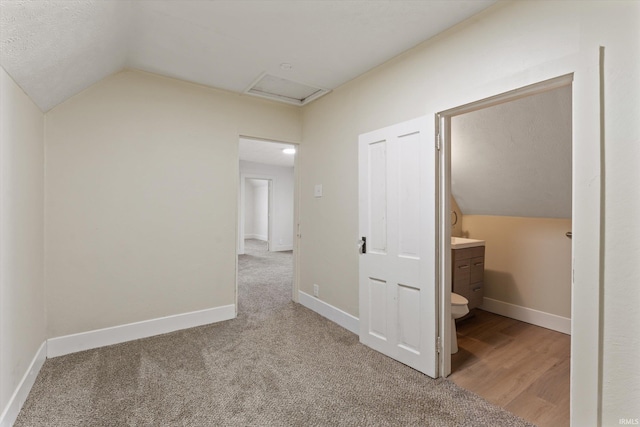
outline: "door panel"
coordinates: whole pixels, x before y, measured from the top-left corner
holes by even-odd
[[[398,345],[411,352],[417,355],[420,353],[420,330],[419,326],[420,312],[420,290],[416,288],[399,284],[398,289],[398,324],[399,330]]]
[[[369,210],[370,222],[370,228],[367,234],[370,236],[370,250],[374,253],[378,253],[382,254],[386,253],[387,209],[387,179],[386,166],[387,162],[386,149],[386,141],[382,140],[371,144],[367,146],[370,165],[369,176],[369,184],[371,187],[370,195],[371,194]]]
[[[402,166],[398,172],[398,187],[395,189],[398,194],[398,227],[399,231],[398,244],[398,256],[407,257],[414,259],[419,259],[419,235],[415,232],[419,226],[419,210],[415,208],[415,204],[419,197],[419,191],[420,177],[419,173],[420,159],[415,153],[419,153],[420,133],[415,133],[399,138],[398,150],[399,152],[399,164]]]
[[[427,136],[427,118],[420,118],[361,135],[359,139],[359,220],[360,234],[367,238],[367,252],[360,255],[360,342],[433,377],[437,376],[436,235],[435,209],[436,194],[435,147],[431,138]]]
[[[385,282],[371,278],[369,280],[369,293],[370,299],[369,304],[370,308],[370,312],[381,313],[381,315],[371,319],[369,333],[376,336],[378,339],[386,340],[387,336],[387,324],[386,319],[387,305],[387,287]]]

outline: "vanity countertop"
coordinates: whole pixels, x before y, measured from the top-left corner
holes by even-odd
[[[457,237],[451,237],[451,249],[461,249],[474,247],[481,246],[485,246],[485,241],[481,240],[465,238]]]

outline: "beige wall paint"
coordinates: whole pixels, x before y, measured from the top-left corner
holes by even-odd
[[[45,316],[43,274],[44,224],[43,217],[44,183],[44,115],[0,66],[0,273],[0,415],[5,410],[9,401],[45,338]]]
[[[46,113],[46,198],[45,202],[46,234],[46,281],[48,337],[55,337],[235,303],[235,277],[237,220],[238,144],[239,134],[292,142],[300,142],[300,112],[296,108],[134,71],[125,71],[110,77]]]
[[[301,290],[311,294],[314,282],[321,286],[321,299],[358,317],[357,251],[353,245],[357,240],[357,142],[359,134],[427,114],[431,124],[434,113],[466,103],[474,96],[480,99],[497,93],[487,93],[477,88],[483,85],[493,86],[498,78],[523,74],[527,69],[555,58],[561,58],[579,51],[579,18],[568,5],[537,5],[528,3],[520,5],[505,5],[495,8],[415,48],[343,86],[305,107],[303,113],[303,138],[305,145],[301,153],[301,215],[304,229],[301,244]],[[313,197],[313,184],[324,184],[324,196],[318,199]],[[541,31],[535,22],[546,21],[545,31]],[[545,52],[539,56],[530,56],[530,51]],[[513,22],[506,27],[503,22]]]
[[[499,216],[465,215],[462,224],[463,234],[470,238],[485,240],[485,297],[568,318],[571,318],[571,241],[564,234],[571,229],[571,219],[532,218]]]
[[[505,4],[495,7],[388,62],[305,107],[303,111],[303,138],[305,145],[300,157],[301,167],[301,215],[304,220],[301,256],[301,290],[310,294],[314,282],[324,288],[321,299],[354,315],[358,316],[357,253],[353,246],[357,236],[357,142],[359,134],[423,115],[430,121],[435,113],[473,100],[496,94],[484,92],[477,87],[495,85],[496,79],[525,75],[527,69],[554,59],[569,56],[579,51],[580,15],[575,13],[573,6],[565,5],[536,4],[525,2],[521,4]],[[313,197],[313,184],[324,184],[324,196],[318,199]],[[544,32],[535,22],[545,21]],[[322,260],[320,266],[312,260]],[[541,52],[537,57],[530,51]],[[475,49],[467,49],[471,43]]]
[[[638,285],[640,281],[638,242],[640,238],[637,221],[630,224],[628,219],[640,217],[640,199],[627,197],[640,183],[637,166],[638,152],[640,83],[639,26],[640,2],[533,2],[523,1],[502,3],[339,88],[303,109],[303,148],[300,152],[301,176],[300,207],[302,222],[300,289],[311,295],[314,282],[321,286],[320,299],[358,317],[357,141],[360,134],[426,114],[430,123],[434,113],[585,67],[585,57],[597,58],[598,46],[606,47],[604,117],[606,137],[606,180],[605,217],[604,306],[603,425],[613,424],[640,399],[640,369],[635,355],[640,354],[640,295]],[[598,89],[585,93],[583,79],[575,109],[586,111],[586,104]],[[313,198],[313,184],[324,184],[324,197]],[[576,115],[573,128],[583,132],[590,127]],[[584,416],[590,419],[597,408],[591,406]],[[586,332],[595,337],[597,327]],[[591,180],[599,179],[596,172]]]

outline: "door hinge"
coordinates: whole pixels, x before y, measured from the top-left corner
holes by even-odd
[[[439,355],[442,351],[441,346],[441,338],[439,335],[437,338],[436,345],[437,352]]]
[[[441,149],[441,134],[442,133],[438,132],[436,140],[436,145],[437,151],[440,151]]]

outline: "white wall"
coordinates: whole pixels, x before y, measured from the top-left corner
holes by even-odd
[[[258,180],[252,183],[254,187],[253,196],[254,197],[253,202],[253,225],[255,238],[266,241],[268,240],[269,226],[269,182],[265,180]]]
[[[245,177],[255,177],[272,180],[272,188],[273,212],[272,223],[273,247],[269,250],[276,251],[292,250],[293,246],[293,238],[294,222],[293,217],[294,209],[293,205],[294,193],[294,169],[291,167],[286,167],[269,165],[244,161],[240,161],[240,170],[241,180]],[[243,248],[243,242],[238,242],[240,248]],[[241,211],[241,216],[245,215]]]
[[[244,179],[244,239],[256,239],[268,241],[268,224],[269,193],[268,189],[269,181],[257,179]]]
[[[44,115],[21,89],[13,82],[4,69],[0,68],[0,236],[0,339],[0,415],[7,409],[9,402],[45,339],[45,305],[43,278],[44,222],[43,217],[44,185]]]
[[[357,143],[359,134],[426,114],[431,117],[438,112],[579,69],[584,70],[575,86],[575,107],[582,115],[574,116],[574,129],[578,144],[592,144],[599,136],[591,131],[594,120],[581,122],[597,104],[598,89],[591,76],[597,75],[598,46],[605,46],[604,82],[605,178],[604,219],[604,323],[602,421],[603,425],[617,425],[620,417],[638,418],[637,403],[640,399],[640,368],[637,356],[640,352],[640,281],[639,222],[631,219],[640,217],[640,198],[630,196],[640,185],[639,168],[640,102],[640,47],[639,2],[522,2],[502,3],[339,88],[303,108],[303,149],[300,153],[300,212],[302,224],[300,247],[300,289],[311,295],[313,283],[321,285],[321,299],[353,315],[358,315],[358,259],[356,242],[358,238]],[[597,370],[584,372],[583,364],[576,354],[576,375],[593,379]],[[589,404],[584,414],[574,412],[576,424],[583,416],[591,420],[598,406]],[[324,184],[323,198],[313,198],[314,184]],[[580,325],[582,331],[592,337],[597,336],[597,327]],[[574,403],[579,405],[582,390],[574,389]],[[597,169],[589,179],[599,180]]]
[[[296,108],[135,71],[124,71],[108,78],[53,109],[46,116],[45,258],[48,337],[56,337],[172,315],[235,304],[235,281],[237,213],[238,139],[240,134],[287,141],[300,141],[300,112]]]
[[[245,196],[244,199],[244,238],[254,238],[254,223],[255,219],[254,206],[254,186],[249,182],[245,180],[244,187]]]

